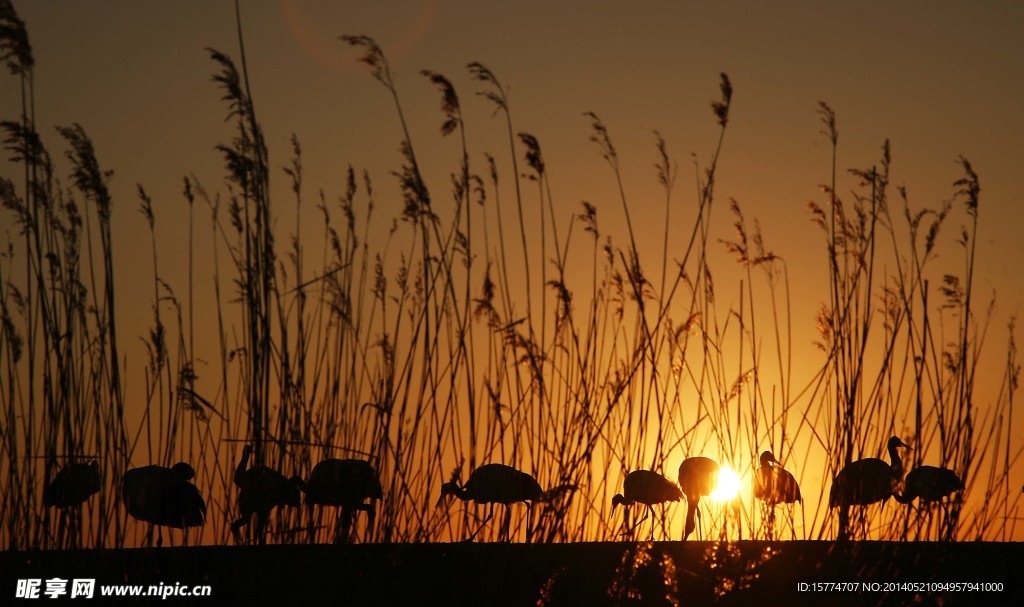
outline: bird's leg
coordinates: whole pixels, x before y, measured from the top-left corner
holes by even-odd
[[[462,541],[467,542],[472,542],[476,536],[493,516],[493,504],[491,504],[489,512],[487,517],[481,523],[479,527],[467,538]]]
[[[375,505],[371,503],[364,506],[363,509],[367,514],[367,537],[371,534],[374,524],[376,515]]]
[[[313,505],[308,505],[307,510],[308,518],[307,528],[308,544],[315,544],[314,525],[314,517],[313,512],[314,508]]]
[[[849,539],[849,506],[844,505],[840,505],[839,510],[839,520],[838,539],[842,540]]]
[[[376,517],[375,506],[373,503],[368,504],[363,504],[355,505],[352,510],[366,512],[368,521],[367,526],[367,535],[369,535],[372,529]]]
[[[649,511],[645,508],[643,517],[641,517],[630,529],[630,533],[635,532],[636,528],[640,526],[649,516]],[[653,532],[653,521],[652,523],[652,534]]]
[[[796,540],[794,515],[795,505],[794,503],[789,506],[788,517],[789,523],[791,531],[791,536],[792,540]]]
[[[650,537],[649,541],[653,542],[654,538],[654,534],[657,521],[653,511],[653,507],[651,505],[647,505],[647,515],[645,515],[645,519],[648,515],[652,519]]]
[[[349,540],[349,536],[352,523],[352,509],[347,506],[342,506],[337,527],[336,526],[335,543],[347,543]]]
[[[533,523],[532,519],[533,517],[533,503],[527,503],[527,519],[526,538],[526,542],[529,543],[532,541],[533,529],[532,525]]]
[[[700,540],[703,541],[702,517],[700,509],[698,504],[694,504],[695,513],[698,525],[698,535]]]
[[[503,539],[503,541],[508,542],[510,541],[510,531],[511,517],[512,513],[510,504],[506,504],[505,507],[506,511],[505,516],[503,520],[501,532]]]
[[[157,531],[158,538],[157,543],[157,548],[161,548],[163,543],[162,536],[162,531],[158,526],[154,525],[154,527],[157,527],[156,531]]]
[[[243,526],[247,525],[248,521],[246,518],[242,517],[232,523],[230,527],[234,540],[236,544],[242,544],[242,539],[241,535],[239,531]]]
[[[269,511],[262,509],[256,512],[256,526],[255,528],[256,540],[259,545],[265,545],[265,530],[267,519],[269,515]]]

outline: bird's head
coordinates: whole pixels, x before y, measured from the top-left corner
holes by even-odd
[[[299,476],[295,475],[290,478],[288,483],[285,487],[282,502],[285,505],[296,507],[301,506],[301,498],[300,491],[305,485],[303,480]]]
[[[446,497],[450,495],[454,495],[460,491],[459,485],[456,482],[453,481],[442,484],[439,498],[435,505],[436,508],[444,502]]]
[[[192,466],[185,462],[179,462],[175,464],[170,468],[185,480],[188,481],[196,477],[196,473]]]
[[[891,450],[898,448],[903,448],[910,449],[910,446],[905,443],[897,436],[892,436],[888,441],[888,449]]]
[[[612,499],[612,509],[614,510],[618,505],[627,503],[625,497],[621,494],[615,494]]]
[[[771,451],[764,451],[760,456],[760,463],[762,467],[770,467],[771,464],[781,465],[774,456]]]

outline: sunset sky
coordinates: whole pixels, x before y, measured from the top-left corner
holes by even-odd
[[[624,10],[605,3],[571,2],[496,5],[467,2],[408,3],[404,11],[371,2],[263,2],[242,4],[252,89],[276,166],[287,163],[290,133],[298,134],[304,148],[309,192],[322,187],[330,198],[342,191],[342,169],[350,163],[374,176],[384,210],[396,189],[387,172],[398,166],[399,127],[389,100],[338,35],[355,32],[375,37],[390,58],[417,146],[430,149],[426,170],[435,177],[436,198],[447,192],[445,175],[458,162],[455,144],[435,136],[440,122],[436,90],[417,73],[426,67],[449,76],[462,96],[471,150],[494,153],[500,162],[507,153],[503,127],[464,70],[469,60],[485,63],[509,86],[515,127],[538,136],[548,162],[556,201],[567,218],[586,199],[611,215],[620,211],[582,112],[594,111],[606,122],[622,159],[627,190],[632,197],[655,196],[653,128],[662,132],[681,167],[677,195],[684,206],[694,187],[691,153],[706,162],[716,130],[707,102],[717,97],[718,72],[728,72],[737,90],[719,180],[719,199],[737,198],[749,217],[759,217],[769,245],[809,279],[826,266],[807,262],[822,249],[808,234],[806,201],[821,198],[817,185],[827,181],[830,157],[816,110],[818,101],[827,101],[839,115],[839,169],[876,164],[883,139],[893,140],[894,184],[905,184],[915,207],[933,206],[951,196],[958,154],[968,157],[981,177],[982,292],[997,289],[1003,315],[1014,312],[1024,297],[1017,270],[1024,219],[1021,189],[1015,184],[1024,155],[1024,84],[1024,9],[1012,2],[987,3],[984,8],[963,2],[849,3],[841,7],[814,2],[750,3],[647,3]],[[156,200],[158,222],[175,222],[182,177],[191,173],[212,184],[221,174],[221,161],[213,146],[230,138],[206,46],[238,56],[232,3],[33,2],[16,5],[28,26],[37,64],[37,117],[46,140],[56,147],[52,126],[79,122],[93,138],[103,167],[113,169],[117,233],[126,249],[145,221],[135,210],[135,183],[142,183]],[[5,118],[17,116],[18,90],[13,78],[0,91]],[[660,218],[661,204],[652,204],[651,222]],[[846,195],[854,184],[848,180],[838,191]],[[160,244],[173,252],[173,237]]]
[[[986,302],[995,291],[997,303],[983,361],[997,382],[1004,362],[1007,323],[1024,302],[1019,266],[1024,262],[1024,188],[1024,4],[1017,2],[641,2],[478,2],[433,0],[403,3],[282,1],[241,3],[248,67],[256,111],[268,141],[279,234],[295,232],[292,198],[282,167],[289,162],[291,133],[303,144],[306,197],[302,229],[319,239],[319,219],[311,208],[319,187],[331,202],[344,192],[344,169],[367,170],[375,183],[380,234],[401,211],[401,197],[391,172],[399,167],[401,132],[391,99],[338,36],[360,33],[374,37],[388,56],[416,148],[440,215],[451,212],[449,173],[457,170],[460,151],[455,138],[441,139],[438,92],[418,71],[428,68],[448,76],[461,96],[473,170],[485,174],[484,152],[495,155],[507,187],[511,171],[505,125],[465,70],[475,60],[491,68],[509,89],[514,128],[537,136],[544,150],[561,231],[586,199],[598,208],[601,225],[622,245],[627,238],[614,178],[593,142],[586,112],[593,111],[605,122],[620,155],[626,192],[641,238],[640,254],[660,266],[664,198],[656,179],[655,129],[663,135],[679,169],[673,216],[681,230],[691,223],[696,191],[694,162],[706,167],[719,133],[708,103],[718,98],[719,73],[727,73],[736,88],[718,174],[712,237],[733,237],[728,199],[738,200],[748,220],[759,219],[768,248],[787,261],[793,298],[793,331],[796,356],[815,356],[815,313],[828,296],[826,252],[821,232],[810,223],[806,202],[827,200],[818,185],[830,180],[831,154],[817,111],[822,100],[838,113],[840,195],[849,201],[856,183],[844,170],[877,165],[884,140],[893,142],[892,184],[906,186],[912,208],[937,207],[953,196],[960,154],[969,159],[981,180],[977,296]],[[121,259],[119,294],[125,302],[122,335],[144,335],[151,316],[152,274],[147,225],[138,210],[137,182],[154,198],[163,279],[183,292],[187,228],[181,178],[193,174],[213,192],[222,191],[223,161],[214,147],[233,136],[206,47],[239,57],[233,2],[187,2],[71,1],[16,2],[36,56],[37,125],[55,158],[65,149],[53,127],[79,122],[93,139],[102,168],[113,170],[115,248]],[[935,276],[962,272],[961,255],[952,242],[966,218],[958,203],[946,225]],[[16,79],[5,73],[0,80],[0,119],[16,120],[21,103]],[[796,360],[798,384],[803,386],[821,359]],[[725,305],[732,305],[738,273],[722,277]],[[17,233],[10,214],[0,214],[0,240]],[[728,267],[731,254],[715,245],[718,267]],[[143,356],[142,343],[125,338],[129,355]],[[4,162],[0,174],[18,181],[18,167]],[[208,251],[209,227],[204,227],[197,248]]]

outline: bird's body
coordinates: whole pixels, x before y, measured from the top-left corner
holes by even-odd
[[[368,499],[382,499],[382,487],[372,466],[364,460],[356,459],[326,459],[317,464],[313,469],[308,480],[300,484],[300,488],[306,495],[306,504],[348,507],[362,505]]]
[[[897,436],[893,436],[886,442],[891,461],[890,465],[878,458],[867,458],[852,462],[843,468],[834,479],[829,496],[829,508],[839,508],[839,537],[846,538],[849,534],[849,506],[864,506],[879,502],[883,503],[896,492],[902,479],[903,467],[898,448],[907,446]]]
[[[183,529],[187,527],[200,526],[205,523],[206,507],[205,502],[198,490],[190,481],[196,474],[188,463],[180,462],[170,468],[154,465],[132,469],[125,472],[122,482],[122,500],[129,514],[138,520],[158,526],[164,526]],[[162,535],[158,541],[158,546],[162,544]]]
[[[100,490],[101,482],[99,464],[94,460],[88,463],[68,463],[58,471],[52,480],[44,487],[43,494],[44,505],[57,508],[71,508],[82,504],[91,496]]]
[[[715,461],[705,457],[692,457],[684,460],[679,466],[679,486],[687,501],[687,512],[683,540],[687,539],[696,527],[695,517],[700,517],[699,504],[700,498],[712,494],[717,484],[719,465]]]
[[[760,457],[760,466],[755,477],[754,495],[770,507],[782,503],[786,504],[802,501],[799,486],[793,475],[782,467],[770,451],[764,451]]]
[[[951,494],[964,488],[963,482],[952,470],[940,467],[924,465],[912,469],[907,475],[904,481],[904,490],[901,496],[893,496],[903,503],[909,503],[919,497],[922,502],[930,502],[939,501]]]
[[[857,505],[867,505],[878,502],[883,502],[897,490],[902,477],[902,461],[896,449],[907,446],[897,437],[893,435],[887,443],[891,464],[877,458],[867,458],[852,462],[843,468],[834,479],[829,498],[829,508]]]
[[[620,504],[627,506],[637,503],[644,504],[647,508],[644,518],[637,522],[634,528],[650,515],[653,519],[653,505],[668,502],[676,502],[681,500],[683,496],[679,487],[657,472],[645,470],[636,470],[628,474],[624,482],[624,492],[614,496],[612,501],[613,509]],[[651,538],[653,539],[654,527],[652,523]]]
[[[238,497],[239,518],[231,524],[231,529],[237,541],[241,527],[248,525],[252,516],[256,515],[256,534],[262,541],[262,533],[270,513],[277,506],[299,506],[301,501],[297,478],[288,479],[279,472],[266,466],[258,465],[247,467],[252,450],[251,446],[247,445],[243,449],[242,458],[235,472],[234,481],[239,488]]]
[[[506,515],[502,530],[507,537],[511,516],[510,505],[519,502],[532,503],[543,499],[544,493],[539,484],[533,476],[502,464],[487,464],[474,470],[467,482],[461,487],[455,482],[442,484],[440,502],[447,495],[453,495],[463,501],[474,501],[480,504],[502,504],[506,506]]]
[[[367,504],[365,500],[380,500],[383,496],[383,491],[375,470],[368,461],[357,459],[326,459],[317,464],[311,472],[308,481],[297,480],[298,487],[305,493],[305,503],[310,508],[316,505],[341,507],[340,524],[337,530],[336,541],[347,541],[354,511],[366,511],[371,525],[375,518],[375,507],[373,503]]]

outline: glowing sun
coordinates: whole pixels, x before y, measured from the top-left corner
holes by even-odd
[[[711,500],[723,502],[732,500],[738,497],[742,486],[740,476],[733,470],[726,466],[721,466],[718,474],[716,487],[709,496]]]

